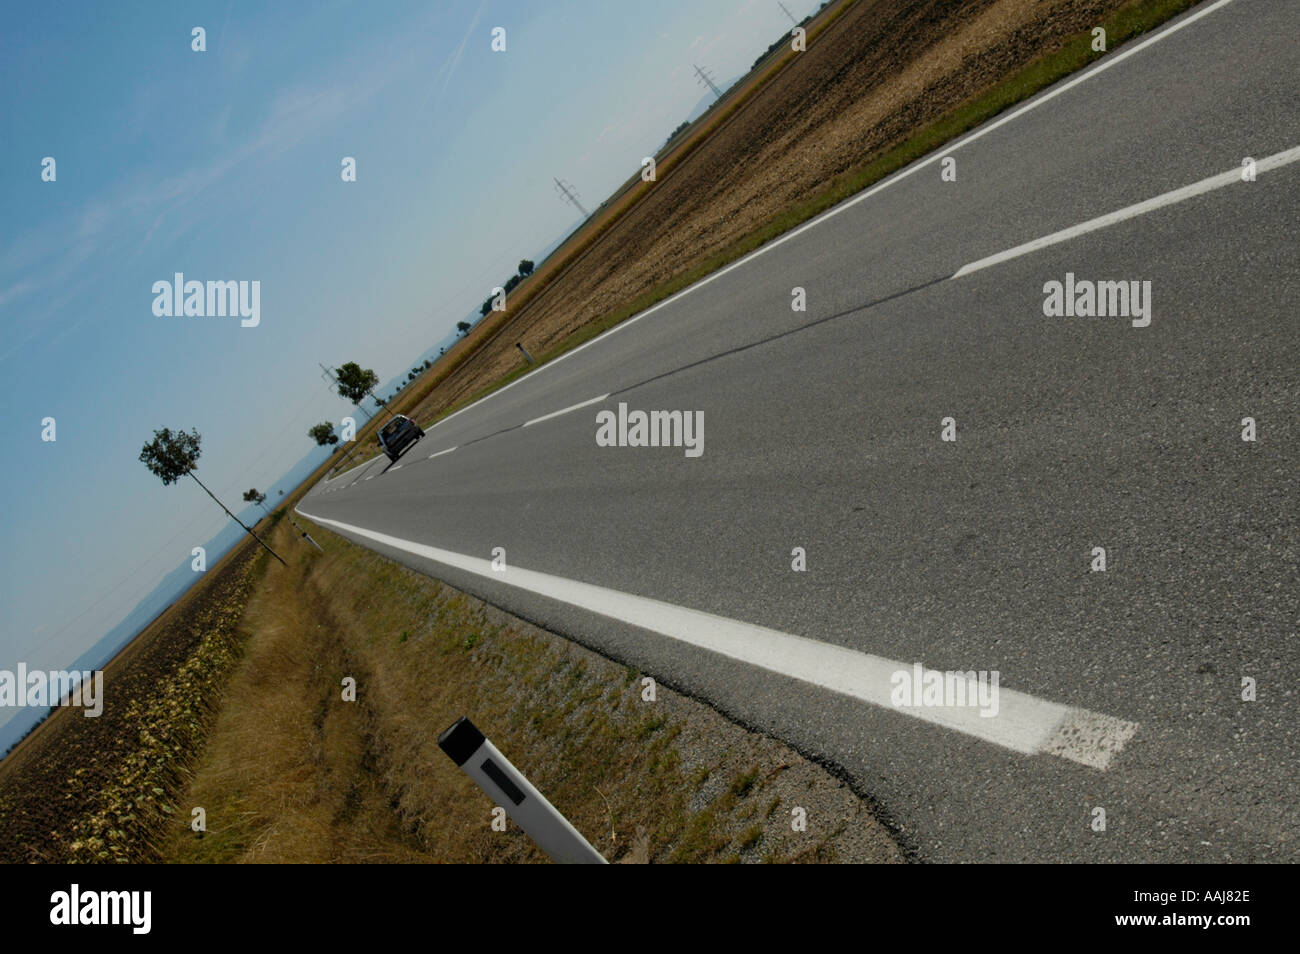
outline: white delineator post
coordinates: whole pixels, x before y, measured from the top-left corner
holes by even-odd
[[[555,863],[607,864],[606,860],[529,782],[466,717],[461,717],[437,738],[440,748],[523,829]]]

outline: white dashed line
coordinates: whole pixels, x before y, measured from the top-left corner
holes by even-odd
[[[441,455],[448,454],[456,450],[458,448],[454,446],[445,450],[433,453],[434,454],[429,455],[428,459],[432,459]]]
[[[991,266],[1112,225],[1220,188],[1235,184],[1250,185],[1242,181],[1242,169],[1238,167],[1231,170],[1087,221],[962,266],[951,278],[958,278]],[[1256,164],[1256,173],[1261,174],[1300,160],[1300,146],[1260,159]]]
[[[431,425],[429,430],[507,391],[518,384],[533,380],[535,375],[630,327],[640,320],[700,289],[733,270],[739,268],[876,194],[937,163],[943,158],[1077,86],[1094,78],[1147,48],[1171,36],[1208,15],[1228,5],[1234,0],[1218,0],[1169,24],[1147,38],[1109,54],[1085,69],[1078,75],[1034,96],[1027,102],[954,142],[940,146],[927,155],[868,189],[842,202],[799,227],[761,246],[745,256],[643,311],[623,321],[580,346],[554,358],[529,373]]]
[[[523,426],[525,427],[554,418],[567,413],[587,406],[605,401],[610,396],[608,393],[600,396],[565,408],[530,420],[525,422]]]

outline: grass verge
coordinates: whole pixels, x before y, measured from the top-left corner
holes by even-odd
[[[322,529],[311,529],[327,553],[295,549],[287,571],[267,571],[244,617],[250,636],[222,710],[163,843],[163,859],[181,862],[527,862],[545,860],[516,826],[493,832],[490,800],[435,746],[438,733],[462,714],[469,715],[573,823],[612,861],[900,861],[902,854],[865,804],[840,781],[776,741],[748,732],[699,704],[657,686],[654,701],[646,701],[641,674],[514,618]],[[196,834],[188,825],[194,807],[204,807],[208,829]],[[356,679],[356,702],[342,700],[344,678]],[[794,808],[805,810],[807,831],[793,827]],[[292,547],[284,527],[275,536],[281,553]]]

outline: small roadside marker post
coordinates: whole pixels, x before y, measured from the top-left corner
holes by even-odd
[[[439,747],[531,837],[534,842],[556,863],[607,864],[606,860],[527,780],[466,717],[461,717],[438,737]]]
[[[534,364],[535,360],[531,355],[524,347],[521,342],[517,342],[516,346],[522,353],[527,360],[529,364]]]
[[[289,519],[290,523],[300,532],[302,537],[308,541],[321,552],[324,552],[323,548],[304,530],[290,516]]]

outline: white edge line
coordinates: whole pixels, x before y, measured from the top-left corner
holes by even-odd
[[[1146,39],[1094,64],[1078,76],[1034,97],[1020,107],[984,126],[954,143],[945,144],[871,188],[835,206],[796,229],[762,246],[723,269],[717,271],[644,311],[613,327],[585,344],[562,355],[535,370],[540,372],[604,339],[735,269],[904,179],[1009,122],[1049,101],[1232,2],[1231,0],[1218,1],[1172,23]],[[509,571],[512,583],[535,592],[543,592],[539,587],[542,582],[554,581],[573,590],[590,592],[604,596],[611,595],[630,606],[655,609],[650,618],[639,623],[642,627],[662,632],[668,622],[664,618],[655,626],[658,609],[674,611],[678,618],[743,630],[743,642],[758,636],[768,651],[798,644],[805,650],[815,647],[814,654],[818,657],[839,655],[847,663],[851,656],[859,669],[865,664],[868,669],[883,661],[889,668],[901,665],[839,647],[699,612],[571,581],[566,581],[516,567]],[[1002,698],[1061,710],[1060,714],[1047,738],[1042,739],[1036,751],[1045,751],[1104,770],[1114,756],[1137,729],[1137,724],[1077,709],[1070,709],[1010,690],[1002,690]],[[295,506],[295,512],[309,520],[346,529],[371,539],[491,578],[501,579],[500,575],[493,573],[488,562],[408,542],[305,513]],[[1101,737],[1084,752],[1064,741],[1063,731],[1067,726],[1075,728],[1081,723],[1088,725],[1102,724]],[[533,379],[535,371],[434,423],[426,430],[441,424],[522,382]],[[896,710],[923,717],[948,710],[934,708]],[[864,686],[855,685],[837,691],[864,699]],[[742,646],[733,648],[741,654],[732,656],[757,665],[763,664],[745,657],[755,654]],[[688,631],[665,635],[680,639],[692,634]],[[970,266],[965,266],[956,275],[969,274]],[[723,649],[714,650],[729,655]]]
[[[602,402],[609,398],[610,394],[607,393],[600,396],[527,421],[521,426],[525,427],[554,418],[578,409],[594,404]]]
[[[1242,182],[1241,168],[1218,174],[1101,216],[1033,240],[962,266],[951,278],[959,278],[983,269],[1121,222],[1217,189]],[[1300,147],[1294,147],[1256,162],[1256,173],[1260,174],[1300,160]]]
[[[505,572],[494,572],[491,562],[294,510],[301,516],[351,535],[549,598],[841,694],[970,735],[1024,754],[1053,754],[1103,771],[1138,729],[1136,723],[1044,700],[1028,694],[998,687],[996,715],[987,718],[974,706],[897,706],[893,701],[897,674],[914,672],[913,665],[681,606],[513,566]]]
[[[425,428],[429,430],[523,382],[531,380],[539,373],[616,333],[761,255],[915,173],[1016,118],[1040,106],[1077,85],[1090,79],[1146,48],[1225,6],[1234,0],[1217,0],[1212,4],[1174,21],[1134,46],[1127,47],[1094,63],[1072,78],[1035,95],[1015,110],[988,123],[954,143],[944,144],[867,190],[847,199],[794,230],[764,245],[722,269],[713,273],[642,312],[627,319],[580,346],[553,359],[520,378]]]

